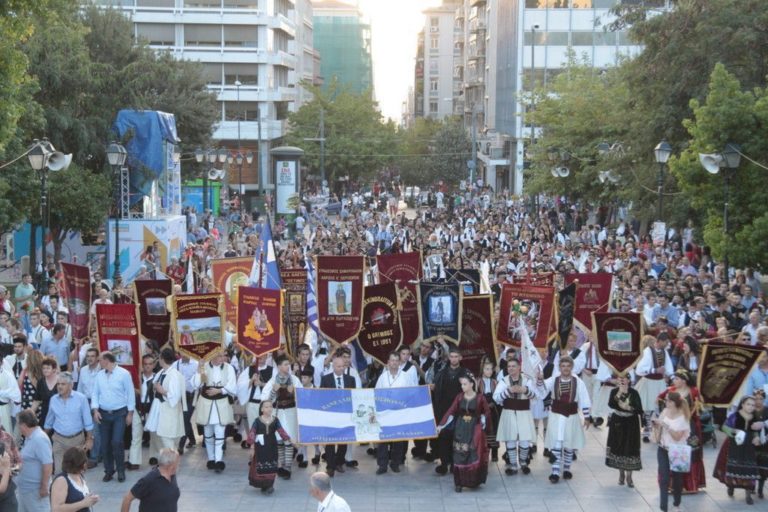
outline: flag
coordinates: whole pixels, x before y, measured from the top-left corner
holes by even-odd
[[[534,345],[528,334],[527,329],[520,329],[521,344],[522,364],[522,373],[533,379],[536,379],[543,362],[540,354],[538,350]]]
[[[308,255],[306,259],[307,269],[307,320],[312,329],[319,334],[319,316],[318,311],[314,277],[314,271],[311,259]]]
[[[273,241],[270,223],[266,221],[261,231],[260,244],[256,248],[249,281],[250,286],[278,290],[282,288],[282,284]]]
[[[492,293],[490,283],[490,265],[487,259],[480,263],[480,294],[488,294]]]
[[[365,370],[368,366],[368,362],[357,338],[348,345],[352,352],[351,363],[352,365],[359,373]]]
[[[192,256],[191,251],[188,256],[188,262],[185,288],[186,286],[186,293],[191,294],[195,293],[194,278],[192,263]]]

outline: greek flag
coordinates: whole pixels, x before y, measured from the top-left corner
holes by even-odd
[[[255,249],[253,264],[249,280],[249,285],[255,287],[261,287],[274,290],[280,290],[282,286],[272,235],[270,223],[266,220],[261,231],[260,240],[260,244]],[[266,274],[262,278],[262,271]]]
[[[426,386],[396,388],[354,389],[296,388],[298,427],[298,442],[304,444],[331,444],[357,442],[385,442],[436,437],[436,427],[429,390]]]
[[[307,320],[312,329],[316,331],[320,338],[319,327],[319,315],[315,288],[314,275],[314,270],[312,264],[311,257],[307,256],[306,261],[308,275],[307,276],[307,299],[306,303],[307,309]]]

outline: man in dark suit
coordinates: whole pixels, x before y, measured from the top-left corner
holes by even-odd
[[[332,362],[332,372],[321,377],[320,388],[342,389],[347,388],[356,388],[356,383],[354,377],[345,374],[345,362],[342,354],[338,353],[334,355]],[[325,445],[326,473],[332,478],[337,470],[340,474],[344,472],[344,462],[347,449],[347,444],[341,444],[337,445]]]

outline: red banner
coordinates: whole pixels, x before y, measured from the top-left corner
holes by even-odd
[[[319,330],[324,336],[337,343],[343,343],[356,338],[362,326],[362,315],[363,293],[365,278],[365,256],[318,256],[316,268],[317,274],[316,284],[319,319]]]
[[[496,351],[496,339],[494,334],[493,321],[494,310],[493,295],[476,295],[468,296],[464,295],[462,303],[462,324],[459,348],[462,355],[462,365],[469,369],[475,375],[481,375],[483,360],[487,358],[495,364],[498,359],[498,355]]]
[[[410,252],[406,253],[379,255],[376,256],[376,263],[378,270],[380,282],[396,281],[399,280],[403,282],[416,281],[420,280],[422,276],[421,252]]]
[[[115,357],[117,364],[123,367],[131,373],[135,388],[139,388],[139,372],[142,356],[140,349],[138,323],[138,307],[133,304],[96,304],[96,313],[97,329],[101,351],[109,350]]]
[[[553,272],[549,272],[545,273],[529,273],[514,274],[511,281],[515,284],[528,284],[536,286],[554,286],[555,282]]]
[[[73,338],[80,339],[88,336],[88,332],[90,317],[91,294],[90,271],[88,267],[69,263],[61,262],[65,292],[67,299],[67,305],[69,312],[69,322],[72,327],[72,334]]]
[[[593,328],[592,319],[592,312],[607,311],[607,306],[610,299],[613,277],[611,273],[587,273],[583,274],[565,274],[565,286],[577,281],[576,300],[576,308],[574,318],[575,325],[590,334]]]
[[[297,356],[297,346],[303,343],[307,326],[307,310],[306,306],[307,286],[307,270],[303,268],[292,268],[290,269],[280,269],[280,275],[284,291],[284,317],[283,328],[285,333],[286,345],[288,351],[291,356]]]
[[[401,321],[398,313],[399,305],[397,283],[389,282],[365,287],[363,309],[363,325],[358,338],[361,348],[379,362],[386,364],[390,352],[397,350],[402,341]]]
[[[238,290],[237,315],[237,344],[255,357],[259,357],[279,348],[282,328],[282,291],[263,288],[240,286]]]
[[[760,356],[764,352],[764,348],[726,343],[707,342],[702,344],[703,347],[697,385],[704,404],[720,407],[729,407],[745,381],[752,372]],[[751,396],[755,389],[745,389],[744,393]]]
[[[172,321],[175,349],[181,354],[194,359],[206,361],[212,358],[218,350],[224,348],[224,333],[225,329],[224,314],[224,299],[222,294],[215,293],[211,294],[193,294],[173,296]]]
[[[239,286],[248,286],[249,282],[249,278],[253,264],[253,257],[244,257],[240,258],[228,258],[211,260],[211,268],[213,279],[213,283],[217,290],[224,294],[226,311],[226,320],[234,326],[237,321],[237,290]]]
[[[134,281],[136,300],[139,306],[140,333],[144,338],[157,341],[160,348],[169,341],[171,315],[167,308],[166,298],[172,294],[173,280],[166,279],[164,280],[138,280]]]
[[[643,335],[642,324],[642,317],[640,313],[597,312],[593,314],[593,334],[601,361],[606,364],[616,373],[623,374],[635,365],[642,356],[642,348],[641,340]]]
[[[501,288],[500,309],[497,333],[497,338],[504,343],[520,346],[521,339],[519,329],[527,328],[530,337],[536,347],[541,348],[546,347],[553,328],[553,318],[555,293],[553,287],[536,286],[524,284],[518,284],[504,283]]]

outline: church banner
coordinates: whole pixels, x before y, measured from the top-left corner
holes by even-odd
[[[515,284],[527,284],[536,286],[553,287],[555,283],[554,274],[553,272],[548,272],[544,273],[526,273],[514,274],[511,281]]]
[[[557,335],[561,350],[564,350],[567,344],[568,337],[572,330],[574,325],[574,316],[576,304],[576,293],[577,287],[576,283],[571,283],[558,293],[557,300]]]
[[[316,284],[319,318],[319,330],[324,336],[337,343],[343,343],[356,338],[362,326],[362,315],[363,291],[365,280],[365,256],[318,256],[316,268],[317,275]]]
[[[446,280],[450,282],[455,281],[462,284],[464,295],[480,294],[480,274],[478,269],[450,269],[450,268],[446,270]]]
[[[248,286],[249,282],[249,278],[253,265],[254,258],[252,257],[229,258],[217,259],[211,261],[211,268],[213,279],[213,283],[217,290],[224,294],[226,310],[226,320],[234,326],[237,321],[237,291],[240,286]]]
[[[335,444],[403,441],[436,437],[436,427],[430,393],[428,386],[364,389],[296,388],[298,430],[298,444]]]
[[[714,342],[702,343],[702,353],[697,385],[704,404],[719,407],[730,407],[742,387],[744,382],[750,375],[764,350],[760,347]],[[754,393],[755,389],[744,389],[742,393],[750,395]]]
[[[238,290],[237,313],[237,344],[244,350],[256,357],[262,356],[279,348],[281,335],[283,314],[282,305],[282,291],[256,287],[240,286]]]
[[[166,305],[166,298],[172,294],[173,281],[169,279],[163,280],[140,280],[134,281],[136,300],[139,306],[140,334],[143,338],[157,341],[159,348],[169,342],[171,315]]]
[[[69,322],[72,328],[72,336],[76,339],[81,339],[88,336],[90,317],[91,293],[90,270],[88,267],[69,263],[61,262],[64,286],[67,299],[67,305],[69,312]]]
[[[363,326],[358,337],[361,348],[372,357],[385,365],[388,359],[388,354],[398,348],[402,341],[401,319],[398,313],[399,305],[397,286],[395,282],[390,282],[366,287],[364,291],[363,316]]]
[[[480,375],[483,362],[486,358],[495,364],[498,359],[498,355],[496,351],[496,340],[493,323],[494,310],[493,295],[465,295],[462,300],[462,323],[459,350],[462,355],[462,365],[469,369],[475,375]]]
[[[642,348],[641,340],[643,335],[642,322],[642,317],[641,313],[595,312],[593,316],[593,337],[596,341],[596,345],[601,361],[609,366],[615,373],[624,374],[637,363],[642,356]]]
[[[97,330],[101,351],[110,351],[115,357],[117,364],[129,371],[133,380],[135,388],[139,388],[139,370],[141,362],[141,355],[139,339],[138,308],[135,304],[96,304],[96,313]]]
[[[210,294],[193,294],[172,296],[172,327],[174,334],[174,342],[176,351],[193,359],[207,361],[213,357],[220,349],[224,348],[225,315],[224,308],[224,298],[222,294],[214,293]]]
[[[409,252],[405,253],[380,255],[376,255],[376,262],[380,283],[400,280],[401,282],[416,281],[420,280],[422,276],[421,252]]]
[[[592,312],[606,311],[611,294],[613,278],[613,275],[609,273],[586,273],[584,274],[565,274],[565,284],[577,283],[576,296],[576,306],[574,318],[574,323],[576,327],[589,335],[592,331],[593,327],[592,322]]]
[[[303,268],[280,269],[280,274],[284,291],[284,320],[283,327],[288,353],[293,357],[297,356],[297,347],[304,342],[307,326],[307,270]]]
[[[420,282],[417,288],[420,310],[419,314],[420,320],[419,324],[421,329],[420,336],[423,341],[430,341],[442,335],[446,339],[456,344],[460,342],[462,321],[462,291],[461,286],[458,282],[448,283],[436,283]]]
[[[402,335],[402,343],[410,346],[418,340],[420,332],[420,328],[419,309],[417,297],[417,290],[418,284],[415,282],[407,282],[399,281],[396,283],[400,302],[400,307],[399,316],[401,321]]]
[[[545,348],[553,331],[554,317],[554,307],[555,293],[553,287],[514,283],[504,283],[501,288],[500,309],[497,332],[498,341],[520,347],[521,341],[521,329],[527,329],[528,335],[537,348]]]

